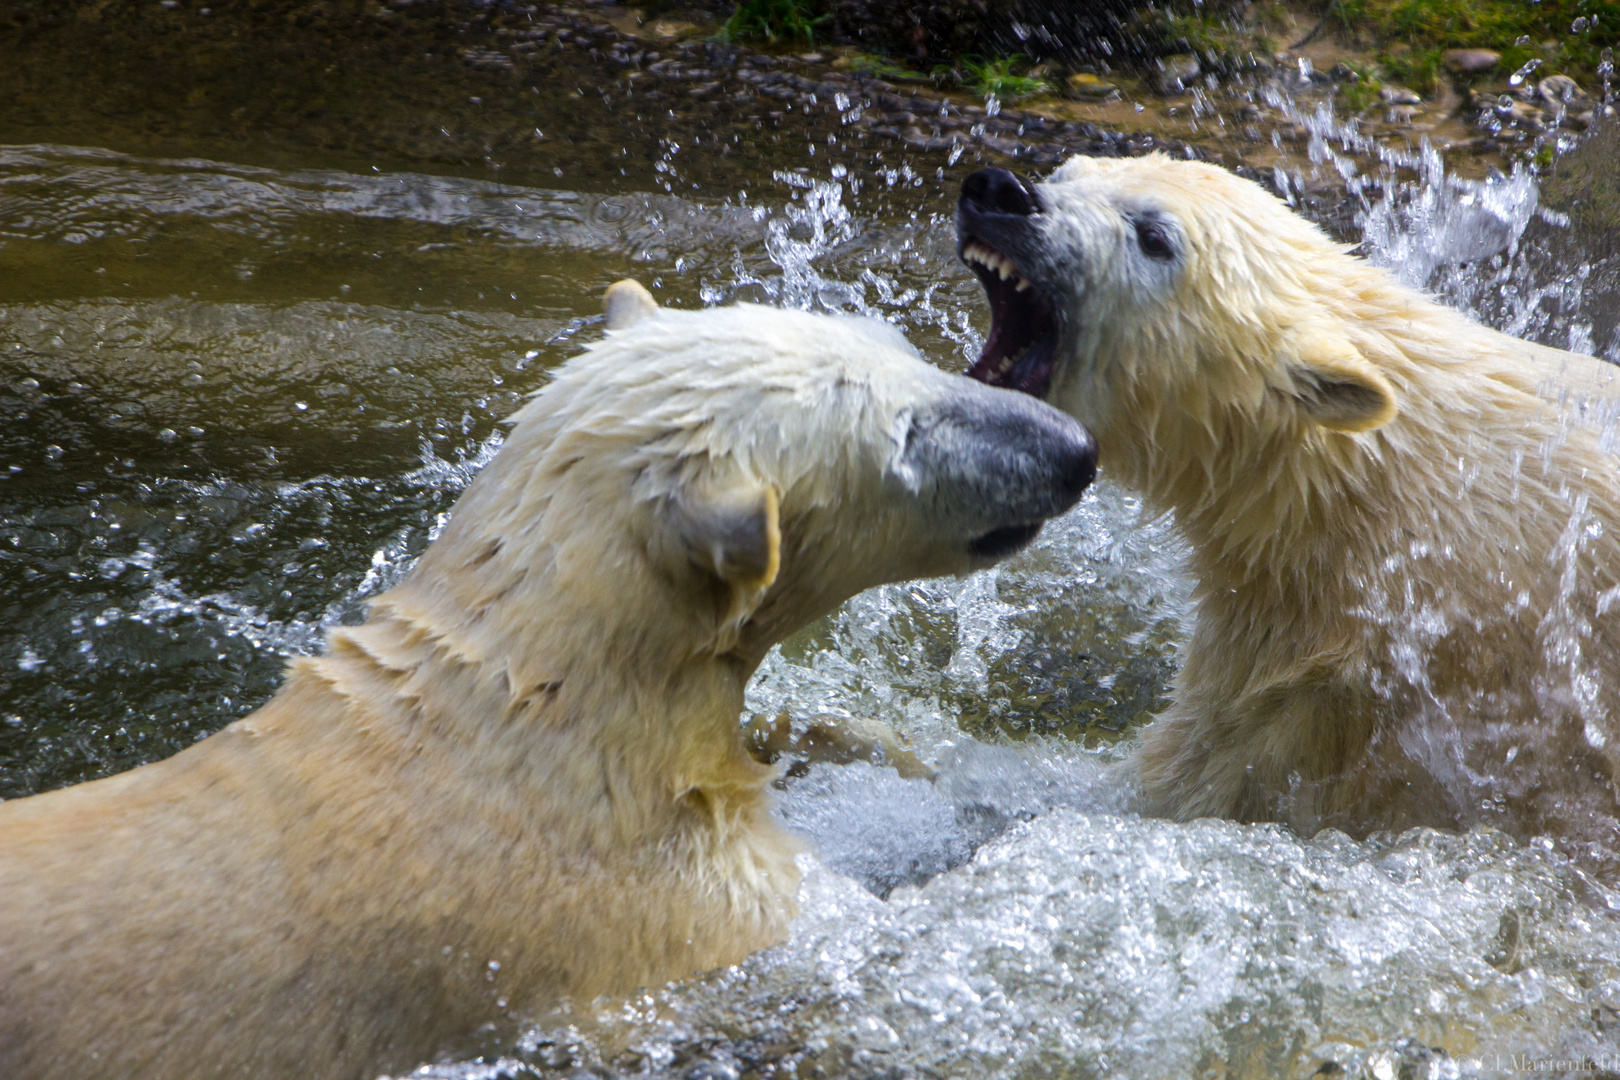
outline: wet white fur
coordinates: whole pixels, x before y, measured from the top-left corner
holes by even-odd
[[[1521,833],[1556,832],[1607,848],[1615,843],[1615,745],[1620,731],[1620,499],[1614,454],[1616,369],[1590,357],[1544,348],[1495,332],[1411,289],[1339,246],[1258,186],[1212,166],[1157,157],[1120,161],[1075,158],[1040,187],[1039,248],[1059,269],[1071,321],[1050,400],[1093,428],[1105,473],[1172,515],[1192,545],[1198,620],[1167,710],[1146,730],[1138,760],[1152,805],[1171,815],[1287,819],[1308,832],[1326,823],[1352,829],[1491,822]],[[1131,216],[1158,212],[1179,249],[1168,263],[1140,251]]]
[[[915,404],[967,383],[929,368],[895,330],[881,323],[744,306],[700,313],[656,312],[648,297],[620,292],[608,305],[614,332],[568,364],[518,414],[504,448],[459,501],[450,523],[401,585],[376,599],[366,624],[332,631],[324,655],[293,661],[282,690],[263,708],[175,757],[111,778],[0,805],[0,1075],[10,1080],[368,1077],[416,1065],[484,1022],[733,962],[782,937],[793,910],[795,844],[769,819],[765,790],[772,773],[745,753],[737,726],[745,681],[771,643],[860,589],[882,581],[967,569],[961,536],[949,538],[920,504],[884,492]]]

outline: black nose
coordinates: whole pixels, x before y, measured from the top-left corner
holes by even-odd
[[[1091,433],[1077,420],[1026,394],[981,386],[964,379],[953,399],[915,418],[905,454],[920,474],[929,477],[998,524],[1042,520],[1060,515],[1073,505],[1097,474],[1098,447]]]
[[[1065,506],[1073,505],[1096,477],[1098,452],[1096,443],[1088,428],[1076,423],[1077,431],[1060,456],[1058,466],[1060,497]]]
[[[1019,494],[1007,501],[1019,504],[1026,517],[1048,518],[1062,514],[1074,505],[1097,476],[1098,447],[1090,431],[1073,418],[1026,397],[1034,408],[1020,407],[1016,430],[997,432],[1004,463],[999,473],[1003,486],[1019,489]]]
[[[1034,195],[1018,177],[1010,171],[999,168],[987,168],[976,171],[963,181],[962,198],[984,211],[1030,216],[1037,211]]]

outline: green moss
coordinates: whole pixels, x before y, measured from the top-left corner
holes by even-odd
[[[1171,8],[1166,8],[1162,17],[1161,32],[1173,49],[1198,53],[1204,57],[1236,57],[1261,45],[1252,29],[1248,27],[1235,15],[1197,5],[1184,13],[1177,13]]]
[[[1344,111],[1351,115],[1358,115],[1380,103],[1380,92],[1385,84],[1382,78],[1382,69],[1376,66],[1350,63],[1349,67],[1356,73],[1357,78],[1342,85],[1339,91],[1339,102]]]
[[[801,0],[742,0],[721,28],[720,37],[732,41],[762,41],[773,43],[801,40],[813,44],[816,27],[830,18],[829,14],[816,14],[812,5]]]
[[[1010,102],[1052,93],[1053,87],[1043,79],[1014,73],[1014,69],[1027,66],[1027,58],[1020,54],[985,60],[974,57],[964,57],[959,61],[963,85],[986,98],[992,95],[1003,101]]]
[[[1380,56],[1379,63],[1391,82],[1407,87],[1427,97],[1432,97],[1440,90],[1442,69],[1442,50],[1437,48],[1424,48],[1385,53]]]
[[[1620,44],[1620,0],[1363,0],[1333,0],[1328,12],[1345,30],[1390,44],[1403,43],[1411,48],[1410,54],[1388,56],[1392,76],[1398,64],[1414,82],[1439,74],[1439,53],[1450,48],[1486,48],[1502,53],[1502,70],[1513,71],[1532,60],[1541,60],[1545,72],[1562,71],[1589,76],[1595,71],[1603,49]]]
[[[925,82],[932,78],[929,74],[904,67],[884,57],[870,54],[858,54],[850,58],[847,65],[849,69],[879,78],[895,81]]]

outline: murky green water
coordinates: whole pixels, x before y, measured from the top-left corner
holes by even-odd
[[[164,757],[249,711],[275,690],[282,665],[403,573],[499,438],[499,422],[597,327],[601,290],[630,274],[682,307],[744,299],[883,314],[951,369],[976,350],[984,317],[976,283],[956,264],[949,212],[971,155],[947,168],[829,142],[837,115],[760,121],[752,105],[619,96],[611,77],[568,88],[575,52],[510,73],[465,61],[462,21],[496,28],[529,16],[518,8],[391,10],[260,3],[218,20],[194,6],[15,4],[0,56],[0,797],[19,797]],[[1511,1074],[1521,1052],[1597,1066],[1619,1055],[1620,939],[1613,895],[1545,848],[1489,834],[1303,839],[1274,828],[1144,821],[1125,813],[1117,743],[1162,700],[1189,597],[1175,535],[1106,482],[1024,557],[971,579],[892,586],[860,597],[774,654],[749,691],[753,709],[871,715],[895,725],[940,772],[932,783],[865,766],[816,767],[782,792],[781,814],[817,845],[794,939],[741,965],[627,1002],[577,1003],[431,1076],[1053,1076],[1308,1075],[1322,1067],[1375,1077]],[[1527,176],[1458,187],[1440,167],[1417,184],[1360,195],[1371,248],[1501,325],[1562,345],[1614,351],[1614,265],[1563,258]],[[1293,166],[1333,177],[1337,142],[1325,130]]]

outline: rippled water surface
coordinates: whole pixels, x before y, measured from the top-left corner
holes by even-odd
[[[947,368],[976,353],[984,318],[976,284],[955,262],[947,181],[898,165],[854,173],[826,162],[753,176],[745,194],[536,187],[489,178],[308,164],[275,168],[46,144],[0,146],[0,796],[17,798],[166,756],[256,707],[274,690],[286,657],[318,648],[324,627],[356,618],[429,541],[462,487],[500,443],[500,419],[598,328],[601,290],[621,276],[639,276],[668,304],[692,307],[739,299],[875,313],[895,321]],[[1399,1077],[1511,1074],[1544,1059],[1620,1069],[1620,899],[1544,846],[1489,833],[1302,838],[1275,827],[1147,821],[1128,814],[1128,780],[1114,767],[1132,733],[1161,702],[1188,616],[1189,586],[1174,533],[1105,481],[1022,557],[973,578],[894,585],[861,596],[773,652],[749,690],[750,711],[869,716],[892,724],[938,772],[930,782],[868,765],[817,765],[784,785],[779,812],[813,847],[793,939],[738,966],[627,1001],[576,1003],[426,1072],[434,1076],[1257,1076],[1329,1074]],[[1570,239],[1528,175],[1456,182],[1436,158],[1350,164],[1346,134],[1321,117],[1313,145],[1279,175],[1284,190],[1335,170],[1373,255],[1510,331],[1619,358],[1613,264],[1569,259]],[[684,176],[702,175],[702,157],[677,159]]]

